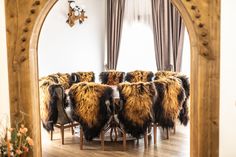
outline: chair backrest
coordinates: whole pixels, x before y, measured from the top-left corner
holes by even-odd
[[[47,81],[51,81],[57,84],[61,84],[62,86],[65,90],[70,88],[69,80],[70,78],[70,74],[66,73],[54,73],[56,74],[51,74],[45,77],[40,78],[40,82]]]
[[[148,82],[152,81],[153,76],[153,72],[149,71],[135,70],[137,71],[128,72],[125,77],[125,81],[127,81],[131,83],[140,82]]]
[[[76,83],[83,82],[94,82],[95,80],[95,76],[94,72],[74,72],[76,73],[71,73],[70,80],[70,85],[72,85]]]
[[[92,140],[93,138],[98,136],[101,130],[105,125],[109,119],[110,113],[109,109],[111,104],[112,104],[112,89],[108,85],[104,85],[95,83],[87,82],[83,82],[81,83],[73,84],[69,91],[69,96],[71,100],[72,116],[73,120],[78,121],[82,127],[85,137],[88,140]]]
[[[185,99],[182,105],[182,108],[179,114],[179,119],[181,123],[182,124],[187,125],[189,121],[189,106],[188,102],[190,94],[190,85],[189,78],[185,75],[178,72],[166,71],[159,71],[155,73],[154,81],[155,80],[157,80],[170,77],[175,77],[181,80],[181,84],[184,89],[186,98]]]
[[[118,88],[120,92],[120,100],[122,105],[121,109],[118,114],[119,121],[124,125],[124,129],[133,136],[137,138],[138,138],[145,133],[147,129],[150,125],[152,121],[152,107],[154,102],[154,98],[156,94],[155,88],[154,87],[152,83],[146,83],[142,82],[136,83],[131,83],[125,82],[127,83],[123,83],[119,84]]]
[[[155,103],[153,107],[154,115],[154,122],[157,123],[164,128],[173,128],[178,117],[184,101],[186,96],[183,88],[181,84],[181,80],[175,77],[171,76],[166,78],[162,78],[153,81],[157,92],[157,98]]]
[[[108,70],[110,71],[101,72],[99,76],[99,78],[102,84],[113,85],[117,85],[122,82],[123,82],[125,73],[123,72],[112,70]]]
[[[43,126],[47,131],[51,131],[54,130],[54,124],[58,123],[63,124],[69,123],[70,121],[67,116],[64,109],[64,104],[65,96],[64,89],[61,84],[57,84],[51,81],[45,81],[42,83],[41,81],[40,88],[40,110],[41,118]]]

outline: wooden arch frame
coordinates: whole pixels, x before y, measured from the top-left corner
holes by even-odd
[[[219,97],[220,55],[220,0],[172,0],[172,2],[179,10],[185,22],[190,36],[191,46],[191,132],[191,142],[190,151],[191,157],[215,157],[219,156]],[[5,0],[7,39],[8,62],[9,80],[11,121],[12,125],[22,114],[23,111],[25,116],[24,121],[29,128],[35,141],[32,157],[42,157],[41,148],[40,119],[39,110],[38,75],[37,48],[37,44],[40,31],[45,18],[50,10],[58,0]]]

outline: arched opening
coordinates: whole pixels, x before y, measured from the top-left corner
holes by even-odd
[[[198,101],[197,94],[194,94],[194,91],[198,91],[198,81],[196,81],[198,75],[197,71],[199,63],[198,60],[199,51],[197,43],[198,40],[196,32],[193,25],[192,20],[188,12],[182,2],[178,0],[172,0],[173,4],[177,7],[181,14],[184,20],[190,35],[191,49],[191,104],[191,117],[191,148],[191,152],[197,151],[198,151],[197,144],[198,146],[198,130],[199,129],[194,126],[192,126],[193,123],[198,124],[198,116],[199,110],[198,105],[199,107]],[[31,85],[32,85],[34,91],[38,91],[38,84],[37,86],[38,78],[38,72],[37,51],[38,39],[43,22],[47,15],[50,10],[57,1],[53,0],[54,1],[48,1],[45,6],[41,11],[40,15],[35,23],[31,38],[30,51],[29,65],[31,74],[30,76],[32,81]],[[34,113],[36,113],[39,111],[35,110],[39,108],[39,95],[37,92],[33,94],[31,94],[33,102],[36,106]],[[35,127],[33,128],[39,128],[40,125],[39,120],[40,122],[39,114],[36,114],[33,118],[33,122],[35,122]],[[40,130],[35,131],[35,137],[40,137]],[[40,148],[36,148],[39,150],[35,153],[40,155]],[[192,152],[191,154],[193,157]]]
[[[36,22],[31,39],[30,50],[34,57],[32,58],[34,59],[32,67],[35,67],[35,69],[38,69],[38,47],[39,37],[42,26],[48,14],[57,1],[55,0],[47,3],[43,10],[42,10],[40,15]],[[183,6],[180,6],[180,3],[177,1],[172,1],[173,3],[178,9],[181,13],[187,27],[188,31],[190,34],[191,45],[195,45],[197,44],[193,42],[197,40],[196,37],[196,36],[192,23],[189,21],[191,21],[190,17],[187,13]],[[192,46],[192,52],[191,50],[192,55],[190,56],[193,56],[197,54],[196,47]],[[38,75],[38,70],[37,71],[35,74],[34,78],[37,79]],[[35,97],[36,104],[40,104],[38,102],[38,96]],[[193,122],[194,118],[192,118],[191,120],[191,124]],[[39,85],[34,85],[34,87],[37,87]],[[194,105],[192,102],[192,106]],[[190,110],[192,111],[192,109]],[[194,112],[190,112],[192,113]],[[183,12],[185,13],[182,13]],[[192,132],[191,133],[192,135]]]

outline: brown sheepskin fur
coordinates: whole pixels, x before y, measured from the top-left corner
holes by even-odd
[[[42,123],[44,128],[48,131],[53,130],[53,125],[57,123],[63,124],[66,123],[70,122],[70,121],[64,109],[66,108],[66,100],[65,89],[69,87],[68,81],[69,79],[69,74],[64,74],[59,73],[55,74],[49,75],[47,77],[43,77],[39,80],[40,102],[40,111]]]
[[[40,95],[40,114],[42,122],[44,128],[49,131],[50,130],[52,130],[52,126],[53,125],[49,126],[50,124],[48,126],[49,116],[49,112],[50,102],[51,96],[49,92],[49,87],[51,84],[52,83],[53,85],[53,82],[49,82],[49,80],[46,84],[46,81],[44,84],[40,85],[39,93]],[[47,125],[48,127],[46,127]]]
[[[108,110],[108,106],[107,102],[109,102],[109,105],[112,104],[112,90],[110,86],[95,83],[81,82],[83,83],[78,83],[73,85],[70,89],[69,94],[71,100],[72,112],[72,118],[80,123],[83,129],[85,137],[88,140],[92,140],[93,138],[98,136],[101,130],[105,125],[107,122],[109,118]]]
[[[190,87],[189,78],[185,75],[182,74],[178,72],[166,71],[160,71],[156,73],[155,72],[155,76],[154,80],[157,80],[161,78],[175,77],[181,80],[181,84],[184,89],[186,97],[182,105],[182,108],[179,115],[179,119],[181,123],[182,124],[186,126],[188,124],[189,118],[189,104],[188,102],[190,94]]]
[[[137,70],[135,71],[129,72],[126,74],[125,81],[127,81],[131,83],[140,82],[148,82],[152,81],[153,75],[154,74],[150,71],[147,71]]]
[[[102,83],[102,84],[113,85],[117,85],[122,82],[123,82],[124,77],[125,73],[123,72],[112,70],[108,70],[110,71],[102,72],[100,73],[99,77]]]
[[[41,79],[40,83],[41,82],[39,90],[40,92],[40,113],[43,126],[47,131],[53,130],[53,125],[57,123],[58,118],[58,103],[60,103],[59,105],[63,105],[63,101],[64,91],[63,87],[59,84],[54,83],[54,82],[49,79],[49,81],[45,81],[44,79],[43,83]],[[57,94],[56,90],[57,90],[59,89],[62,91],[60,95]],[[63,106],[60,107],[63,108]]]
[[[156,88],[157,92],[157,99],[155,104],[153,107],[155,117],[153,122],[157,123],[164,128],[173,128],[175,124],[175,122],[179,115],[179,113],[182,107],[183,102],[185,99],[185,95],[184,90],[181,84],[181,80],[175,77],[170,76],[170,77],[165,78],[161,78],[157,80],[154,80],[154,84]]]
[[[118,112],[118,117],[121,122],[124,126],[124,129],[133,136],[137,138],[138,138],[146,132],[146,130],[150,125],[152,121],[152,108],[154,100],[154,96],[156,95],[156,92],[152,83],[126,83],[128,82],[119,84],[118,88],[120,93],[120,98],[123,105],[119,113]]]
[[[58,79],[56,77],[46,76],[47,77],[43,77],[39,79],[39,87],[43,85],[44,84],[50,84],[48,83],[53,84],[57,84],[58,83]]]
[[[40,82],[43,81],[51,81],[58,84],[61,84],[64,89],[69,89],[70,87],[69,81],[70,77],[71,76],[67,73],[57,73],[55,74],[51,74],[45,77],[43,77],[39,80]]]
[[[48,76],[55,76],[57,78],[58,82],[58,83],[62,85],[64,89],[69,89],[70,88],[69,81],[70,75],[67,73],[55,73],[57,74],[52,74]]]
[[[70,85],[81,82],[94,82],[95,80],[95,76],[94,72],[74,72],[76,73],[72,73],[70,77]]]

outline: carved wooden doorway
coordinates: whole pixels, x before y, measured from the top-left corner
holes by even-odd
[[[171,0],[180,12],[184,20],[190,36],[191,48],[191,126],[190,130],[191,138],[191,144],[190,149],[191,157],[215,157],[219,156],[219,97],[220,55],[220,0],[209,1],[203,0]],[[28,125],[35,141],[32,157],[41,157],[41,138],[40,125],[39,104],[38,81],[38,68],[37,49],[39,34],[45,18],[57,0],[5,0],[7,39],[8,62],[9,78],[10,100],[11,121],[13,125],[16,118],[17,119],[22,109],[28,115],[25,120]]]

